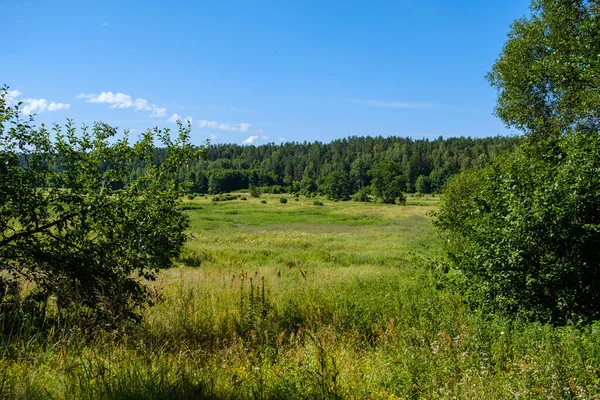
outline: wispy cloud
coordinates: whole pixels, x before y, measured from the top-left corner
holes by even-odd
[[[175,123],[176,122],[180,120],[181,120],[181,116],[177,113],[173,113],[168,119],[167,122]]]
[[[248,145],[252,145],[255,144],[258,138],[258,136],[254,135],[247,138],[247,139],[242,142],[242,144]]]
[[[151,113],[150,116],[151,117],[162,117],[166,115],[167,109],[168,108],[153,108]]]
[[[102,92],[99,94],[84,94],[82,93],[76,97],[86,99],[86,102],[93,103],[98,103],[109,104],[111,108],[116,108],[123,109],[132,108],[136,111],[150,111],[149,117],[162,117],[166,115],[167,109],[158,107],[154,104],[149,103],[146,99],[138,98],[134,99],[129,95],[121,93],[106,92]]]
[[[267,140],[271,138],[268,136],[262,136],[262,140]]]
[[[246,132],[250,129],[250,124],[246,123],[242,123],[235,125],[220,122],[212,120],[199,120],[197,125],[201,128],[217,129],[222,130],[236,132]]]
[[[48,111],[51,112],[70,108],[70,103],[59,103],[42,98],[35,98],[17,99],[22,93],[18,90],[5,91],[4,99],[8,105],[12,105],[18,102],[22,102],[25,105],[21,108],[21,112],[26,115],[30,115],[36,113],[40,113]]]
[[[177,121],[181,121],[189,124],[192,125],[194,120],[193,119],[191,116],[187,116],[184,120],[178,113],[173,113],[167,120],[167,122],[176,123]]]
[[[12,105],[15,101],[15,99],[21,95],[21,92],[18,90],[10,90],[4,92],[5,97],[4,98],[6,102],[8,105]]]
[[[441,105],[433,103],[405,102],[392,102],[388,101],[366,100],[352,100],[351,103],[366,105],[376,107],[384,108],[407,109],[429,109],[434,108],[442,106]]]
[[[248,123],[230,124],[217,121],[213,120],[199,120],[195,122],[199,128],[208,129],[215,129],[233,132],[248,132],[251,125]],[[174,113],[167,119],[167,123],[168,122],[174,123],[178,121],[184,121],[191,125],[194,123],[194,119],[190,116],[188,116],[184,119],[179,113]]]

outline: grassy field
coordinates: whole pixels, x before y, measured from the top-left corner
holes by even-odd
[[[460,296],[444,285],[441,271],[444,265],[440,240],[429,221],[437,199],[410,197],[407,206],[324,201],[322,206],[313,205],[314,199],[265,194],[260,198],[215,203],[205,198],[184,201],[192,221],[188,246],[178,268],[163,271],[153,285],[157,290],[157,304],[146,311],[142,325],[84,340],[75,333],[50,332],[46,335],[19,336],[3,341],[0,363],[0,398],[78,398],[131,399],[148,398],[273,399],[538,398],[600,398],[600,326],[554,328],[549,326],[512,321],[467,310]]]

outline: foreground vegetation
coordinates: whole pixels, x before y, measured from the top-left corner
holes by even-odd
[[[408,197],[408,206],[322,201],[323,206],[313,206],[314,199],[288,197],[285,205],[277,195],[215,202],[205,197],[183,203],[191,219],[190,239],[178,267],[163,271],[153,285],[163,293],[157,305],[144,311],[142,324],[84,337],[73,330],[29,334],[15,326],[2,339],[0,370],[0,398],[231,398],[359,398],[382,399],[409,398],[592,398],[600,396],[600,325],[556,327],[477,314],[464,307],[462,298],[443,282],[441,243],[429,222],[429,213],[437,208],[437,199]]]

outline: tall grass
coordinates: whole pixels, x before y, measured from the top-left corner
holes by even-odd
[[[559,328],[510,320],[465,309],[461,297],[444,286],[441,276],[443,261],[438,238],[428,223],[428,212],[436,207],[430,199],[406,207],[323,201],[324,207],[313,207],[313,198],[280,204],[275,195],[264,205],[257,199],[213,203],[206,199],[185,202],[193,221],[189,244],[179,267],[164,271],[153,285],[164,295],[157,305],[146,310],[143,324],[85,337],[69,330],[17,335],[3,342],[0,363],[0,398],[114,398],[301,399],[508,398],[600,398],[600,325]]]

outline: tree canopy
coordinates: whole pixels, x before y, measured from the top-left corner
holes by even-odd
[[[392,161],[387,160],[383,160],[376,164],[370,172],[372,176],[372,189],[374,196],[386,204],[394,204],[396,201],[403,205],[406,201],[403,192],[406,187],[406,182],[401,170],[401,165]]]
[[[533,0],[531,17],[519,19],[513,25],[501,55],[489,75],[490,82],[499,89],[497,112],[507,125],[525,130],[525,136],[516,150],[494,158],[488,165],[463,172],[451,180],[444,192],[436,222],[444,231],[448,252],[454,266],[453,275],[471,302],[485,312],[498,311],[531,319],[560,324],[591,321],[600,318],[600,135],[599,56],[600,34],[598,1],[556,0]]]
[[[490,156],[514,147],[520,138],[512,137],[456,138],[444,138],[416,140],[397,137],[359,137],[355,136],[328,142],[267,144],[259,146],[241,146],[234,144],[215,144],[207,147],[205,157],[193,161],[184,168],[178,169],[176,178],[178,182],[192,182],[191,190],[196,193],[218,194],[252,187],[270,191],[274,186],[276,191],[283,191],[308,194],[317,193],[339,200],[347,199],[357,192],[365,193],[370,191],[373,176],[368,172],[380,162],[387,160],[398,165],[405,180],[402,190],[412,192],[419,189],[425,193],[438,193],[449,178],[459,172],[481,163]],[[143,173],[144,163],[139,163],[133,171],[133,176]],[[418,188],[417,181],[421,175],[423,177]]]
[[[514,22],[503,50],[488,76],[490,83],[498,89],[497,115],[509,126],[520,129],[534,136],[550,136],[560,134],[571,128],[598,130],[600,126],[600,48],[600,2],[596,0],[534,0],[531,4],[532,16],[520,18]]]

